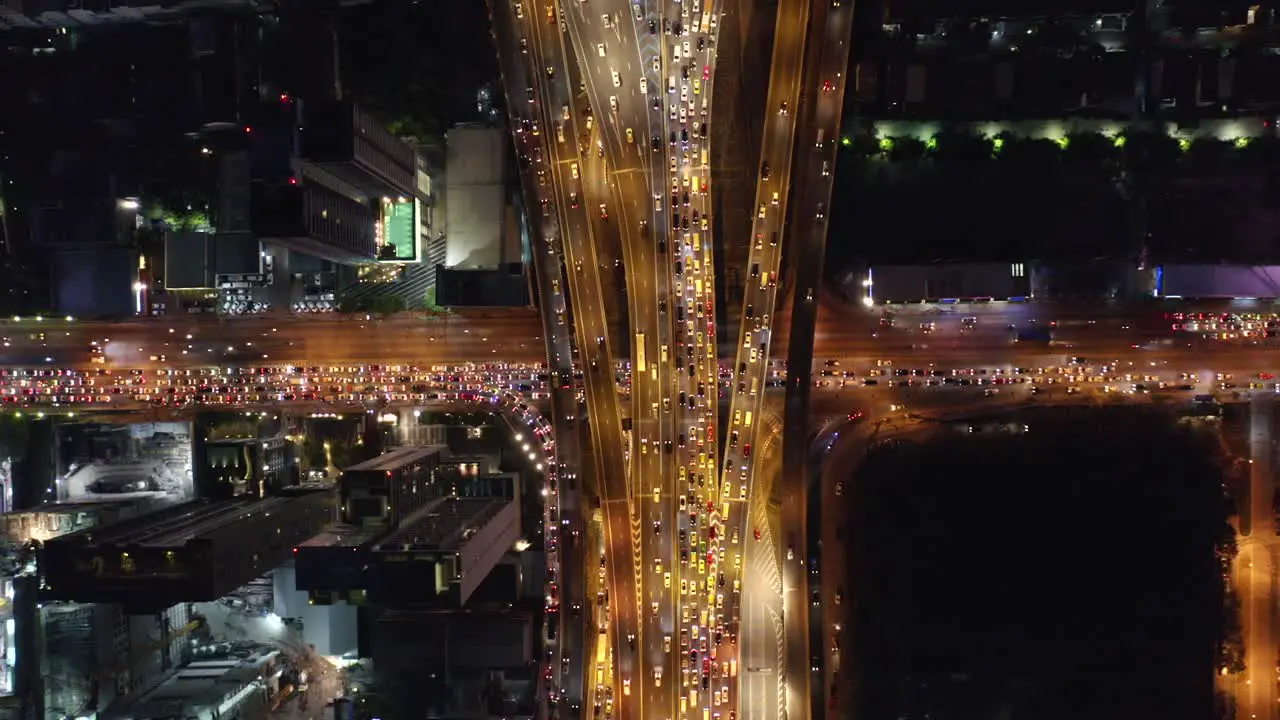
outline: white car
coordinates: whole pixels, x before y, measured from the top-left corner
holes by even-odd
[[[641,77],[639,81],[639,89],[641,94],[647,94],[647,78]]]
[[[615,113],[618,111],[618,102],[616,96],[610,96],[610,103],[611,111]]]
[[[598,54],[600,58],[606,57],[606,49],[604,43],[598,43],[597,48]]]
[[[621,83],[620,80],[620,76],[617,70],[613,69],[612,71],[611,69],[612,81],[615,88],[620,87]]]
[[[682,47],[684,55],[687,57],[691,56],[690,44],[686,39],[683,43]]]
[[[652,64],[653,72],[660,74],[661,72],[661,62],[660,57],[655,55]]]
[[[682,85],[680,95],[682,105],[687,103],[688,99],[689,91],[687,85]]]

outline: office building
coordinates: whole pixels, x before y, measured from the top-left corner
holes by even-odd
[[[446,135],[445,239],[443,260],[436,265],[436,291],[440,303],[446,305],[528,305],[531,295],[524,270],[529,264],[529,241],[525,210],[512,178],[509,161],[511,142],[506,128],[484,124],[455,125]],[[533,158],[520,158],[520,162],[534,162]]]

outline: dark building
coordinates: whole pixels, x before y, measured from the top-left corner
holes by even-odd
[[[287,561],[298,543],[321,532],[333,519],[333,494],[326,489],[301,487],[264,500],[192,501],[98,528],[91,528],[50,539],[44,545],[39,563],[45,579],[43,594],[49,600],[117,603],[140,611],[168,607],[181,602],[208,601],[217,599]]]
[[[1055,3],[993,0],[957,4],[914,0],[883,0],[857,4],[849,98],[860,115],[941,119],[1002,119],[1058,117],[1071,112],[1124,118],[1134,116],[1213,117],[1253,110],[1280,101],[1280,93],[1270,79],[1280,67],[1273,51],[1279,39],[1274,8],[1261,5],[1193,2],[1186,0],[1157,3],[1146,0],[1098,0],[1061,6]]]
[[[430,183],[418,181],[416,151],[375,124],[363,109],[323,99],[334,92],[332,57],[315,38],[328,36],[323,9],[289,2],[268,6],[231,0],[201,4],[203,12],[187,13],[195,3],[96,4],[15,0],[0,11],[0,105],[0,172],[8,211],[0,228],[0,266],[9,272],[0,297],[4,312],[115,316],[171,311],[191,300],[168,290],[220,290],[221,300],[207,307],[233,313],[263,310],[279,303],[313,309],[332,308],[341,264],[418,260],[423,198],[430,197]],[[307,113],[290,92],[316,100]],[[298,63],[299,48],[309,50],[307,63]]]
[[[397,527],[401,521],[441,494],[435,486],[433,475],[445,446],[414,447],[404,446],[346,469],[339,482],[341,495],[342,519],[352,525],[382,525],[389,528]]]

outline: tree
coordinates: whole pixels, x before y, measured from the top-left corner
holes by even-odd
[[[437,291],[434,286],[427,289],[424,298],[424,307],[426,311],[434,313],[444,310],[437,302]]]

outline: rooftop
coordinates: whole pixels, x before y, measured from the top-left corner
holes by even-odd
[[[252,690],[252,684],[261,677],[265,667],[279,655],[278,651],[261,645],[229,657],[194,661],[183,666],[157,686],[126,707],[100,714],[103,718],[154,718],[196,715],[195,710],[207,708],[223,708],[229,704],[232,708]]]
[[[508,500],[485,498],[449,498],[431,505],[421,513],[405,522],[403,526],[373,548],[380,552],[454,550],[487,524],[508,504]]]
[[[439,454],[447,450],[447,446],[441,445],[433,445],[429,446],[402,446],[371,459],[348,468],[343,472],[378,471],[388,471],[395,470],[419,461],[434,454]]]
[[[298,548],[349,547],[360,547],[372,541],[387,528],[381,526],[364,527],[339,523],[327,527],[324,532],[303,542],[298,544]]]

